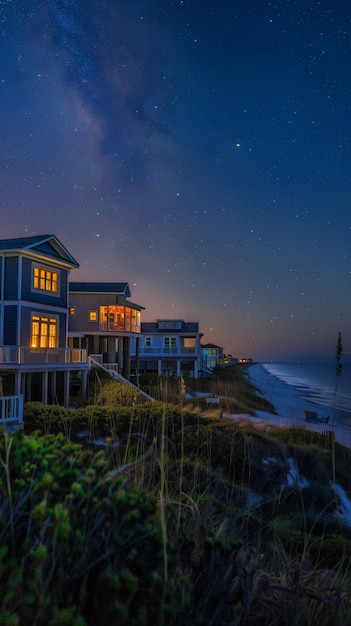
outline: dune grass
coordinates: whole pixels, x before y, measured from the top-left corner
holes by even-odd
[[[181,395],[178,380],[143,381],[158,390],[157,402],[130,403],[129,391],[118,389],[110,391],[94,383],[94,404],[72,412],[35,403],[26,405],[25,433],[2,438],[0,478],[4,487],[0,507],[0,554],[2,566],[0,573],[0,625],[31,623],[41,625],[69,625],[155,624],[175,626],[296,624],[324,626],[351,622],[350,592],[351,530],[340,516],[331,482],[334,470],[330,435],[291,428],[259,432],[248,420],[235,421],[218,416],[218,409],[211,413]],[[204,391],[224,396],[224,390],[241,405],[257,409],[255,395],[243,370],[218,375]],[[335,479],[350,493],[350,450],[335,444]],[[287,480],[292,466],[300,480]],[[120,404],[105,402],[109,392]],[[187,382],[187,386],[202,386],[210,383]]]

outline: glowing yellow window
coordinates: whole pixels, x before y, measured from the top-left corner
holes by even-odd
[[[33,267],[33,288],[38,289],[44,291],[49,291],[54,293],[58,293],[58,273],[56,272],[44,269],[45,268]]]
[[[89,311],[89,320],[92,321],[97,321],[97,311]]]
[[[32,315],[31,334],[31,348],[57,348],[57,318],[51,318]]]

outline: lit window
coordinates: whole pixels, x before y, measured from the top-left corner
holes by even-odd
[[[33,288],[43,291],[49,291],[54,293],[58,293],[58,272],[35,266],[33,269]]]
[[[37,315],[32,315],[31,326],[31,348],[57,348],[57,318],[45,317]]]
[[[89,311],[89,321],[97,321],[97,311]]]
[[[69,315],[71,316],[75,316],[76,312],[76,307],[72,306],[73,307],[69,307]]]

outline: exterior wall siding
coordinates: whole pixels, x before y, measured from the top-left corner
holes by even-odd
[[[59,342],[59,347],[63,347],[62,348],[66,347],[67,343],[66,336],[67,338],[66,332],[67,314],[64,312],[60,312],[59,317],[59,336],[58,334]]]
[[[5,283],[4,298],[8,300],[17,300],[18,270],[18,257],[9,257],[5,259]]]
[[[18,345],[17,342],[17,305],[5,305],[4,310],[4,330],[3,345],[9,345],[14,346]]]
[[[116,294],[78,294],[70,291],[70,300],[69,305],[70,307],[75,306],[75,316],[69,316],[69,328],[70,332],[78,331],[88,334],[92,332],[99,332],[99,326],[100,306],[116,305]],[[89,311],[97,311],[97,321],[93,322],[89,321]]]

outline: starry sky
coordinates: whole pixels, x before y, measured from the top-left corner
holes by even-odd
[[[0,0],[0,238],[54,233],[81,265],[70,277],[80,281],[127,281],[131,287],[131,300],[145,307],[142,321],[169,318],[199,321],[204,343],[213,342],[235,357],[251,357],[259,361],[334,358],[338,331],[342,333],[344,352],[351,352],[351,178],[351,3],[332,0],[132,0]]]

